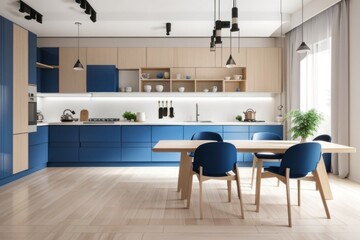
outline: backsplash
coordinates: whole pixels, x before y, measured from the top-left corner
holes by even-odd
[[[279,104],[276,96],[274,97],[245,97],[237,98],[227,97],[205,98],[190,97],[184,98],[143,97],[131,98],[103,97],[92,97],[42,97],[38,99],[38,110],[42,112],[46,122],[59,122],[63,111],[68,108],[76,112],[75,117],[79,119],[79,114],[82,109],[88,109],[90,118],[118,118],[123,119],[122,115],[125,111],[138,112],[145,112],[146,116],[146,121],[153,122],[168,122],[191,121],[195,120],[195,106],[198,102],[199,110],[199,120],[204,121],[226,122],[235,121],[236,114],[244,116],[243,112],[250,108],[256,110],[256,119],[273,122],[277,113],[276,108]],[[158,119],[158,101],[169,101],[172,100],[175,114],[174,118],[167,117],[162,119]]]

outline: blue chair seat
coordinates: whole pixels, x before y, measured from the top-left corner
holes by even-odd
[[[263,171],[267,171],[278,175],[285,176],[285,171],[281,170],[280,167],[281,166],[271,166],[263,169],[265,170]],[[288,177],[293,178],[301,178],[307,175],[308,174],[303,175],[305,174],[293,174],[290,170],[290,176]]]
[[[276,154],[269,152],[261,152],[259,153],[255,153],[255,156],[259,159],[266,159],[270,160],[275,159],[273,160],[282,159],[284,155],[285,154]]]

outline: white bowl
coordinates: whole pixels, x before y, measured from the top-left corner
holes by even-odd
[[[132,87],[126,87],[125,90],[127,92],[132,92]]]
[[[223,79],[228,80],[232,79],[231,78],[230,76],[227,76]]]
[[[203,88],[203,92],[209,92],[209,89],[205,88],[204,90]]]
[[[150,85],[144,85],[144,91],[147,92],[151,92],[152,86]]]
[[[155,88],[157,92],[162,92],[164,88],[164,86],[162,85],[156,85]]]
[[[185,91],[185,87],[179,87],[178,90],[180,92],[184,92]]]
[[[233,75],[234,80],[241,80],[243,76],[241,75]]]

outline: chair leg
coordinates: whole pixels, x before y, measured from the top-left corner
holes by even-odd
[[[321,197],[323,203],[327,218],[329,219],[331,218],[329,210],[327,204],[325,197],[325,195],[321,184],[320,183],[319,176],[317,171],[316,169],[313,173],[314,177],[315,177],[316,185],[318,186]]]
[[[240,177],[238,167],[236,163],[235,167],[236,181],[237,185],[237,189],[240,202],[241,216],[242,220],[243,219],[245,218],[244,213],[243,202],[241,190]]]
[[[192,193],[192,189],[193,175],[195,174],[191,174],[191,178],[190,176],[189,181],[188,185],[189,183],[188,194],[187,205],[187,209],[191,208],[190,207],[191,197]]]
[[[298,196],[298,206],[302,205],[301,204],[301,200],[300,196],[301,192],[301,184],[300,180],[297,180],[297,184]]]
[[[203,219],[203,209],[202,194],[202,174],[203,170],[201,166],[200,169],[199,184],[199,192],[200,190],[199,196],[200,212],[200,219]]]
[[[228,195],[228,202],[231,202],[231,180],[229,180],[227,181]]]
[[[255,155],[253,157],[252,168],[251,183],[251,189],[253,188],[254,180],[255,170],[257,163],[257,159]]]
[[[286,186],[287,202],[288,217],[288,221],[289,227],[292,227],[291,210],[290,192],[290,183],[289,185],[290,181],[289,183],[290,170],[288,167],[286,170]]]

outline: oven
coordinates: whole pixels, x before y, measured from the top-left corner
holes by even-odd
[[[37,130],[37,90],[36,86],[32,85],[29,85],[28,90],[28,131],[31,132],[36,132]]]

